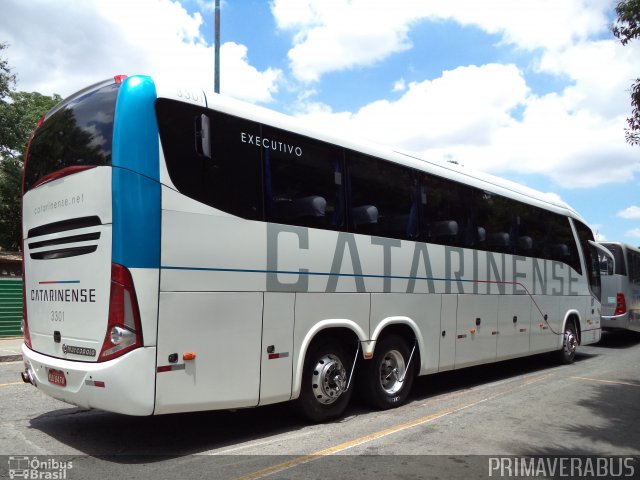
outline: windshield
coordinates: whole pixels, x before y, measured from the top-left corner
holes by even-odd
[[[39,180],[52,173],[68,167],[81,166],[107,166],[111,164],[111,156],[115,105],[119,84],[111,83],[82,93],[67,100],[38,128],[30,144],[25,166],[24,189],[25,193],[36,185]]]

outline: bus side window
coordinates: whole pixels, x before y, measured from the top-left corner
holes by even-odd
[[[341,149],[288,132],[263,125],[261,134],[264,169],[265,212],[267,221],[308,227],[337,230],[342,229],[343,225],[344,198],[341,169],[342,161],[342,153]]]
[[[348,153],[347,160],[349,176],[351,215],[350,228],[356,233],[360,233],[402,239],[415,239],[418,234],[417,216],[418,202],[417,184],[414,180],[413,170],[360,154]]]

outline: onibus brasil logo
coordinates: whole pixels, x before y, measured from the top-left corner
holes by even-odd
[[[67,471],[73,468],[72,461],[63,461],[52,458],[42,459],[38,457],[20,456],[10,456],[8,460],[9,474],[10,479],[20,478],[38,480],[65,480],[69,478]]]

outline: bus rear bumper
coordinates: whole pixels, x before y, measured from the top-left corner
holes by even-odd
[[[143,416],[154,414],[156,348],[152,347],[138,348],[120,357],[107,362],[97,363],[70,361],[40,354],[23,345],[22,352],[25,365],[25,371],[22,376],[25,382],[31,383],[44,393],[61,401],[86,408],[93,408],[122,414]]]
[[[601,325],[604,330],[627,329],[629,328],[629,316],[628,312],[623,314],[614,316],[601,316]]]

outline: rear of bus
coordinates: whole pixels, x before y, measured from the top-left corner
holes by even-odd
[[[616,242],[607,242],[600,244],[608,249],[611,254],[611,259],[601,256],[602,296],[602,328],[606,330],[633,330],[640,331],[640,251],[625,244]]]
[[[41,120],[30,142],[26,156],[23,183],[24,316],[24,379],[54,398],[87,408],[96,408],[133,415],[153,414],[154,397],[160,245],[160,200],[158,135],[154,112],[155,88],[150,78],[119,76],[88,88],[63,101]]]

